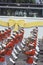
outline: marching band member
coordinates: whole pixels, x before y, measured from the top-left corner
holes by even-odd
[[[6,39],[5,38],[4,30],[1,31],[2,35],[2,40]]]
[[[7,65],[7,63],[5,59],[5,49],[2,49],[0,52],[0,65]]]

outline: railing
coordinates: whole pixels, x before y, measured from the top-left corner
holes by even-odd
[[[30,3],[32,4],[28,3],[0,3],[0,15],[5,16],[23,16],[21,17],[25,16],[29,17],[33,16],[31,17],[35,16],[39,17],[43,17],[43,4],[34,4]],[[6,6],[5,7],[5,5],[6,5]],[[16,13],[16,14],[15,15],[15,13]]]
[[[17,7],[13,6],[0,6],[0,8],[9,8],[14,9],[12,8],[16,9],[14,8],[19,9],[33,9],[31,10],[35,9],[40,10],[41,9],[42,11],[43,7],[28,7],[30,6],[26,7],[19,7],[15,6]]]
[[[39,4],[31,3],[10,3],[0,2],[0,5],[3,5],[1,6],[5,5],[16,6],[30,6],[33,7],[31,6],[36,7],[43,7],[43,4]]]

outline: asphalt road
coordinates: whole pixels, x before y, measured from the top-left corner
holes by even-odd
[[[25,56],[24,55],[20,53],[17,61],[16,60],[16,65],[27,65],[25,61],[24,62]],[[40,61],[40,58],[37,63],[37,65],[43,65],[43,62]],[[13,65],[9,60],[8,61],[8,65]]]
[[[20,53],[18,56],[18,60],[16,61],[16,65],[27,65],[25,61],[26,57],[24,54]],[[40,51],[39,55],[39,59],[37,63],[37,65],[43,65],[43,61],[41,60],[43,60],[42,56],[43,58],[43,54],[41,54],[42,51]],[[40,47],[39,45],[40,49],[41,50],[43,50],[43,45],[41,41],[40,43]],[[13,65],[8,59],[7,61],[8,65]],[[41,63],[41,61],[42,61],[42,62]]]

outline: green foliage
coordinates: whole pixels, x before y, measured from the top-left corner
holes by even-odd
[[[17,3],[30,3],[28,2],[33,3],[34,3],[35,0],[16,0]]]

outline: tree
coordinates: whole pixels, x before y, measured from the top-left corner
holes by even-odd
[[[16,0],[16,3],[21,3],[25,2],[25,0]]]

